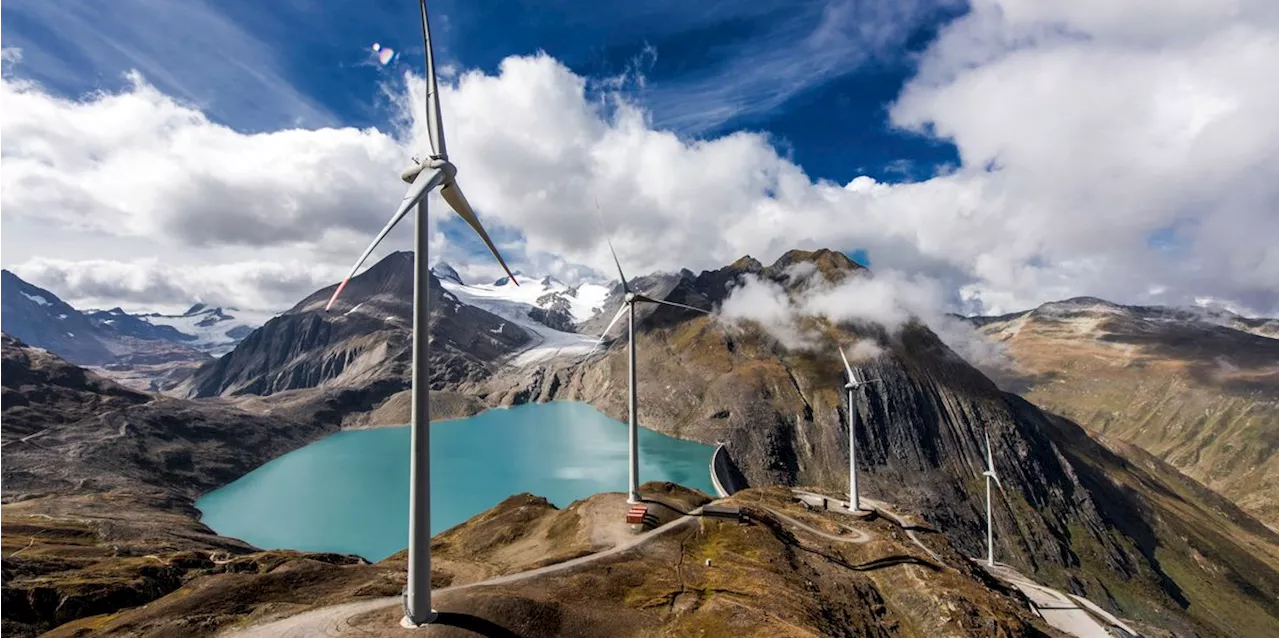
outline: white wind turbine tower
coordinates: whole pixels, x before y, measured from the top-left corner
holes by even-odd
[[[404,626],[417,626],[432,622],[437,615],[431,606],[430,571],[429,390],[426,384],[429,349],[429,286],[427,206],[427,194],[438,185],[444,201],[475,230],[514,282],[518,284],[464,196],[455,179],[456,168],[447,158],[425,0],[419,0],[426,61],[425,75],[427,127],[431,153],[425,162],[417,162],[402,173],[402,179],[411,185],[396,212],[356,262],[350,273],[337,288],[325,308],[326,313],[364,262],[398,222],[416,206],[414,246],[415,266],[414,270],[412,372],[410,511],[408,578],[404,599]]]
[[[592,350],[597,349],[624,313],[628,314],[628,359],[629,381],[629,436],[628,459],[629,463],[628,486],[628,504],[639,503],[638,450],[637,392],[636,375],[635,308],[638,303],[647,302],[667,305],[692,310],[711,315],[709,311],[666,300],[656,299],[631,290],[606,230],[605,236],[618,271],[625,295],[624,302],[606,328]],[[597,213],[599,216],[599,206],[597,201]],[[601,223],[603,231],[603,218]]]
[[[993,481],[1003,493],[1003,488],[995,471],[988,431],[984,426],[984,439],[986,446],[986,470],[982,473],[986,480],[986,507],[987,529],[987,566],[994,566],[994,557],[992,507],[992,494],[991,485]]]
[[[850,509],[855,512],[860,510],[860,504],[857,477],[856,447],[855,424],[855,392],[867,384],[880,381],[880,379],[860,380],[851,366],[842,348],[838,348],[846,370],[847,380],[845,387],[847,392],[850,459],[849,475],[850,479]]]

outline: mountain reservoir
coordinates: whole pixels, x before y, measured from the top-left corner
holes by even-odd
[[[204,523],[220,534],[241,539],[261,548],[351,553],[375,562],[407,547],[410,429],[403,426],[340,432],[275,459],[235,481],[196,500]],[[431,427],[431,472],[432,534],[439,533],[495,505],[510,495],[526,492],[545,497],[559,508],[598,492],[627,490],[627,424],[613,420],[583,402],[555,402],[492,410],[470,418],[436,422]],[[639,429],[640,482],[664,479],[713,494],[708,467],[713,447]]]

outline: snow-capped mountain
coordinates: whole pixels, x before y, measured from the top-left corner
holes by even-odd
[[[176,362],[202,362],[210,356],[217,357],[231,350],[256,327],[263,324],[271,316],[263,313],[249,313],[197,304],[181,314],[146,313],[142,314],[129,313],[121,308],[78,310],[63,301],[54,293],[27,282],[6,269],[3,276],[3,330],[29,344],[47,349],[74,363],[93,366],[150,365]]]
[[[458,284],[465,284],[457,271],[448,264],[441,262],[430,269],[437,277],[443,281],[451,281]]]
[[[121,334],[146,340],[163,340],[190,345],[197,338],[193,335],[185,334],[170,326],[154,324],[138,316],[128,313],[121,308],[117,307],[109,310],[99,310],[93,309],[82,311],[83,315],[91,321],[97,327],[109,330],[113,330]]]
[[[444,289],[463,303],[480,308],[512,322],[534,335],[541,342],[516,357],[514,363],[522,365],[558,354],[586,353],[594,344],[599,335],[577,334],[576,325],[589,319],[599,312],[610,291],[609,286],[593,283],[585,283],[572,287],[550,276],[539,278],[529,277],[518,271],[514,273],[517,285],[512,285],[509,278],[503,277],[490,284],[466,284],[448,264],[440,263],[433,268]]]
[[[192,347],[217,357],[229,352],[256,328],[262,325],[274,315],[266,313],[251,313],[232,308],[211,307],[198,302],[181,315],[169,315],[158,313],[141,314],[137,318],[159,328],[169,328],[186,337],[183,341]]]

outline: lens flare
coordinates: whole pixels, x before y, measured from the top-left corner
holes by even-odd
[[[384,46],[376,42],[371,47],[372,51],[375,52],[377,58],[380,64],[384,66],[390,63],[395,56],[395,52],[392,48]]]

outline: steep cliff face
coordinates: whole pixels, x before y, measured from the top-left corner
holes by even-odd
[[[335,287],[320,290],[249,335],[234,351],[199,369],[188,386],[189,396],[266,395],[297,388],[362,387],[390,380],[386,388],[391,393],[407,388],[411,370],[413,265],[412,253],[394,253],[354,279],[329,314],[323,310]],[[430,278],[432,355],[430,373],[431,387],[439,389],[488,376],[491,362],[530,341],[529,334],[510,322],[482,310],[461,303],[442,288],[434,274]]]
[[[984,554],[982,429],[990,432],[997,470],[1006,488],[995,503],[998,557],[1055,585],[1086,595],[1157,625],[1221,635],[1248,635],[1276,630],[1275,536],[1230,505],[1167,495],[1180,493],[1158,475],[1130,465],[1093,443],[1076,424],[1050,415],[999,388],[944,345],[927,327],[914,323],[893,334],[873,324],[814,325],[826,341],[817,351],[787,351],[755,327],[731,326],[689,311],[662,306],[641,312],[638,368],[641,423],[663,432],[708,443],[724,440],[735,464],[751,485],[810,484],[845,492],[848,484],[848,428],[841,367],[834,345],[860,339],[875,340],[884,354],[860,365],[869,377],[883,379],[856,398],[856,424],[863,491],[922,514],[971,557]],[[493,379],[475,388],[495,403],[572,399],[589,401],[614,417],[625,421],[627,383],[625,339],[617,339],[606,355],[587,361],[563,361]],[[721,303],[744,276],[755,275],[791,287],[795,277],[864,277],[864,270],[837,252],[793,252],[768,268],[747,257],[718,271],[670,276],[652,282],[645,292],[706,309]]]
[[[1070,418],[1107,439],[1133,443],[1222,494],[1272,526],[1277,518],[1277,353],[1277,340],[1264,334],[1274,320],[1248,319],[1222,312],[1196,312],[1170,308],[1124,306],[1089,297],[1045,304],[1031,311],[1000,317],[969,318],[982,332],[1004,345],[1014,368],[992,372],[995,380],[1040,406]]]

